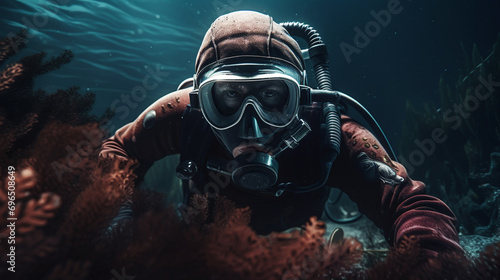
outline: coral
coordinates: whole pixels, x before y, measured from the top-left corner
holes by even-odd
[[[78,195],[65,214],[64,221],[61,226],[61,232],[68,242],[72,243],[74,247],[84,245],[86,241],[98,232],[106,228],[112,217],[116,215],[118,209],[131,195],[134,184],[135,175],[131,173],[133,162],[124,163],[115,161],[109,172],[103,172],[102,168],[94,172],[89,172],[92,176],[90,183]]]
[[[0,91],[4,91],[11,88],[12,84],[19,78],[17,78],[23,74],[23,69],[21,64],[17,63],[10,66],[6,69],[0,73]]]
[[[26,57],[0,71],[0,125],[3,137],[0,141],[0,162],[9,162],[13,164],[17,161],[27,157],[27,151],[35,139],[37,134],[49,123],[56,120],[73,125],[78,125],[93,122],[103,122],[111,118],[113,114],[108,109],[102,117],[97,117],[89,114],[96,97],[94,93],[79,94],[76,87],[58,91],[52,94],[47,94],[44,90],[33,91],[33,79],[45,73],[58,69],[70,61],[73,56],[70,50],[66,50],[61,55],[44,61],[46,54],[42,52]],[[8,58],[14,55],[24,47],[24,40],[26,36],[26,31],[21,31],[18,35],[5,38],[0,41],[0,62],[4,62]]]
[[[499,258],[500,254],[500,243],[495,243],[497,244],[492,244],[487,247],[480,255],[476,261],[471,265],[471,269],[468,272],[469,275],[472,274],[471,276],[477,273],[477,275],[481,275],[482,279],[500,279],[500,262]]]
[[[74,240],[77,233],[63,235],[63,225],[69,224],[72,229],[86,220],[71,221],[78,213],[85,212],[83,216],[87,215],[88,210],[81,207],[88,207],[103,211],[109,204],[103,203],[100,210],[95,204],[73,203],[91,181],[98,183],[99,192],[103,190],[102,185],[108,185],[113,191],[101,194],[101,200],[92,200],[92,203],[109,201],[118,196],[123,200],[127,191],[120,187],[126,183],[114,166],[108,172],[117,178],[111,180],[104,174],[98,174],[97,151],[99,144],[99,136],[90,144],[88,134],[98,132],[101,138],[106,134],[98,126],[97,121],[110,117],[109,112],[100,118],[89,114],[95,98],[93,94],[80,95],[75,88],[60,90],[52,95],[42,91],[33,91],[33,79],[37,76],[59,68],[70,60],[72,56],[71,52],[65,51],[62,55],[44,62],[44,52],[23,58],[18,62],[6,67],[0,74],[0,139],[0,221],[1,229],[0,234],[2,251],[7,251],[9,238],[13,231],[7,225],[15,224],[15,241],[18,263],[35,263],[34,268],[42,268],[45,261],[40,261],[60,252],[61,239]],[[17,36],[4,38],[0,42],[0,59],[1,63],[21,50],[24,46],[25,31],[21,31]],[[90,220],[87,224],[91,230],[100,224]],[[1,259],[6,264],[6,254],[2,254]],[[80,181],[83,185],[78,186],[74,181]],[[85,231],[78,231],[79,237]],[[78,162],[72,161],[76,155]],[[73,216],[65,216],[66,211]],[[17,220],[6,220],[13,217]],[[113,196],[117,191],[121,194]]]
[[[8,36],[1,39],[0,40],[0,65],[2,65],[4,61],[11,57],[17,53],[26,46],[25,41],[27,34],[28,36],[28,32],[26,29],[22,29],[19,33],[14,36]]]
[[[223,198],[216,199],[215,213],[207,216],[208,198],[198,196],[191,200],[188,225],[182,220],[177,219],[173,208],[157,212],[143,208],[144,213],[140,214],[129,228],[122,229],[121,235],[116,236],[122,245],[127,244],[116,255],[112,267],[118,268],[125,267],[128,275],[146,279],[163,279],[166,274],[169,279],[307,279],[494,279],[499,272],[500,255],[496,252],[500,249],[500,243],[492,245],[488,248],[476,259],[470,260],[459,254],[451,254],[429,259],[420,248],[418,239],[414,237],[405,237],[397,247],[391,249],[385,261],[378,263],[369,269],[361,269],[359,265],[363,251],[361,244],[354,239],[347,239],[330,247],[326,246],[322,236],[325,230],[324,223],[312,217],[302,230],[285,233],[272,233],[266,236],[258,236],[248,226],[249,208],[235,208],[233,203]],[[492,278],[481,278],[485,275]]]
[[[377,264],[366,272],[368,279],[382,279],[386,277],[389,279],[405,279],[416,272],[415,267],[423,266],[424,258],[419,250],[418,239],[411,237],[405,237],[400,243],[397,248],[393,248],[388,255],[386,261]],[[408,262],[412,264],[412,266],[407,266]]]
[[[113,267],[126,267],[129,274],[138,273],[141,277],[157,279],[159,275],[168,275],[172,278],[201,279],[209,277],[226,279],[286,279],[301,277],[311,278],[320,275],[340,275],[349,271],[353,265],[360,261],[362,250],[361,244],[353,240],[345,240],[341,243],[331,247],[326,247],[322,236],[325,230],[325,223],[312,218],[303,230],[290,233],[273,233],[267,236],[258,236],[248,225],[250,213],[248,208],[237,209],[232,202],[220,197],[215,201],[214,213],[208,216],[208,198],[196,196],[191,200],[188,225],[177,218],[173,208],[158,212],[148,211],[137,218],[133,225],[132,234],[124,232],[122,233],[130,243],[119,253]]]
[[[46,279],[53,280],[58,280],[56,279],[63,280],[68,279],[81,280],[88,279],[88,274],[90,262],[86,261],[78,261],[68,260],[67,262],[56,265],[50,275]]]
[[[3,217],[16,217],[15,227],[16,231],[16,242],[21,242],[26,234],[32,231],[37,227],[46,225],[48,220],[54,216],[54,211],[60,207],[60,197],[53,193],[44,193],[38,198],[30,198],[30,191],[36,184],[35,172],[30,167],[19,172],[19,175],[14,171],[7,176],[8,182],[6,179],[1,185],[0,196],[1,204],[0,215]],[[10,222],[6,220],[0,223],[2,230],[0,230],[0,237],[5,238],[9,237],[10,228],[6,226]],[[15,197],[15,205],[13,212],[7,207],[14,205],[8,201],[14,202],[13,197]],[[12,186],[15,188],[8,188]],[[12,182],[15,184],[10,184]]]

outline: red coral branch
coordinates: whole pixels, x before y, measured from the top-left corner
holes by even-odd
[[[54,216],[54,211],[60,207],[61,203],[60,198],[57,194],[51,193],[43,193],[41,197],[38,200],[34,199],[29,200],[25,208],[17,222],[17,233],[19,234],[16,238],[31,231],[36,227],[43,226],[47,224],[48,220]],[[20,209],[22,205],[18,204],[18,209]]]
[[[17,35],[11,36],[6,37],[0,40],[0,65],[6,60],[10,57],[17,53],[26,46],[25,41],[28,32],[26,29],[22,29]]]
[[[82,261],[68,260],[64,263],[61,263],[55,266],[51,273],[47,278],[49,280],[67,280],[65,279],[79,280],[88,279],[90,263],[89,261]]]
[[[95,236],[104,230],[109,222],[117,213],[119,207],[131,196],[136,176],[133,172],[136,162],[132,161],[125,162],[115,161],[111,163],[110,172],[104,172],[100,168],[89,174],[92,179],[91,184],[82,191],[77,197],[66,215],[66,219],[61,227],[61,233],[65,236],[74,244]]]
[[[0,94],[4,91],[12,87],[15,82],[17,81],[18,77],[22,76],[24,72],[22,65],[23,64],[16,63],[6,68],[6,69],[0,72]]]

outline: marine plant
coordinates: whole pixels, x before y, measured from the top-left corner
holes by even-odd
[[[468,55],[462,44],[466,72],[459,75],[456,82],[450,85],[441,77],[438,90],[441,100],[440,106],[430,103],[425,103],[417,109],[413,104],[407,103],[406,116],[400,148],[401,154],[407,157],[415,178],[424,181],[428,186],[430,193],[443,199],[457,214],[462,233],[467,234],[500,235],[498,212],[500,205],[498,194],[500,193],[500,172],[499,168],[500,156],[500,83],[500,38],[494,45],[490,54],[485,59],[481,56],[476,45],[473,46],[472,55]]]

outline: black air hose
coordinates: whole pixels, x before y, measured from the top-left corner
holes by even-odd
[[[356,100],[350,96],[344,93],[338,91],[334,91],[312,90],[311,92],[313,96],[311,101],[320,102],[325,102],[333,99],[338,100],[343,104],[345,104],[357,111],[370,126],[373,132],[377,138],[381,143],[387,150],[393,160],[398,161],[396,155],[385,134],[382,129],[378,123],[368,110],[361,104]]]
[[[289,33],[291,36],[295,36],[304,39],[308,43],[310,56],[313,62],[314,75],[318,84],[318,89],[333,90],[330,72],[328,64],[329,60],[328,56],[327,49],[320,36],[318,32],[312,27],[306,24],[298,22],[287,22],[283,23],[280,23]]]
[[[306,24],[298,22],[286,22],[280,24],[293,36],[299,37],[307,41],[309,48],[309,57],[313,63],[314,75],[318,85],[319,89],[333,91],[333,87],[328,63],[329,63],[327,48],[323,42],[318,32],[312,27]],[[323,105],[323,111],[326,127],[326,134],[327,140],[325,148],[327,150],[323,154],[325,157],[323,169],[324,176],[324,180],[313,186],[306,187],[309,190],[315,189],[324,185],[329,176],[330,169],[333,163],[340,152],[341,134],[340,114],[337,105],[326,101]]]

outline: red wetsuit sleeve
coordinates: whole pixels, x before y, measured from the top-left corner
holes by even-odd
[[[456,228],[456,219],[453,213],[445,203],[437,198],[426,194],[426,186],[422,182],[413,180],[409,177],[405,168],[399,163],[391,160],[387,153],[372,133],[350,118],[342,116],[342,139],[341,152],[333,167],[329,182],[331,186],[339,187],[343,191],[358,205],[359,210],[369,218],[380,228],[384,230],[385,236],[391,245],[398,245],[404,235],[419,237],[422,248],[435,257],[439,252],[463,252],[458,242],[458,234]],[[387,183],[372,174],[367,174],[366,170],[359,164],[362,153],[366,153],[368,160],[375,160],[384,163],[405,180],[400,183]]]
[[[135,121],[124,126],[117,130],[113,136],[103,142],[101,148],[99,155],[102,158],[106,158],[137,159],[140,163],[139,167],[136,171],[140,176],[144,175],[149,168],[154,162],[168,155],[176,154],[180,152],[180,134],[182,115],[189,101],[189,93],[192,89],[184,89],[166,95],[158,100],[146,109]],[[145,123],[144,120],[149,113],[148,122]],[[152,113],[156,116],[151,118]]]

